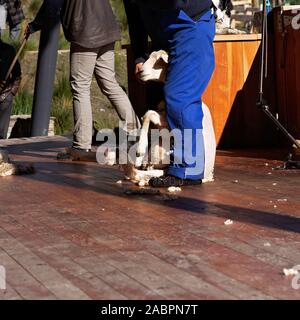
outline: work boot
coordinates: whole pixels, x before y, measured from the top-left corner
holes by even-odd
[[[184,179],[180,178],[170,175],[165,175],[167,176],[158,177],[154,177],[150,179],[149,184],[150,186],[155,187],[162,187],[166,188],[171,187],[179,187],[193,185],[198,185],[202,184],[202,180],[196,180]]]
[[[71,147],[73,148],[66,148],[65,151],[58,153],[57,158],[59,160],[66,160],[79,161],[96,162],[96,152],[94,152],[90,149],[82,149]]]

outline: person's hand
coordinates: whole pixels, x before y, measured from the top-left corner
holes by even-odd
[[[11,88],[11,92],[14,97],[17,93],[19,89],[21,82],[21,78],[17,78],[13,83]]]
[[[137,63],[135,66],[135,72],[136,78],[140,83],[144,83],[143,82],[140,78],[139,75],[142,71],[143,65],[144,64],[142,61],[141,63]]]
[[[142,62],[137,64],[136,63],[135,69],[135,73],[136,75],[142,71],[142,68],[144,63]]]
[[[0,81],[0,96],[4,90],[6,86],[6,81]]]
[[[29,23],[26,27],[26,28],[24,32],[24,36],[27,40],[29,37],[32,33],[31,29],[29,25]]]

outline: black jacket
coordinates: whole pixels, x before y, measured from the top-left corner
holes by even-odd
[[[109,0],[45,0],[37,16],[30,26],[32,32],[37,31],[44,27],[48,27],[60,16],[66,39],[83,47],[88,48],[94,48],[106,45],[120,39],[120,33],[118,24],[112,10]]]

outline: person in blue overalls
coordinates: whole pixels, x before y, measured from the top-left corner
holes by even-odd
[[[149,181],[152,187],[163,187],[189,185],[201,184],[205,169],[204,146],[202,131],[202,125],[203,115],[201,98],[213,73],[215,65],[213,42],[215,34],[215,19],[211,0],[134,0],[141,6],[161,11],[160,24],[168,39],[169,59],[169,67],[165,87],[165,97],[167,109],[167,118],[171,130],[176,129],[180,134],[181,138],[175,140],[171,164],[166,175],[160,178],[153,178]]]

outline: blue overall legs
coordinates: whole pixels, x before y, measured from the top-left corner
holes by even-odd
[[[181,138],[175,138],[172,161],[168,171],[168,174],[185,179],[198,180],[203,178],[205,166],[204,141],[202,132],[203,128],[202,123],[203,119],[202,102],[201,97],[205,90],[212,75],[215,65],[213,43],[215,32],[215,19],[213,13],[209,10],[197,21],[192,20],[184,11],[180,11],[177,16],[172,18],[166,29],[169,35],[169,67],[165,89],[165,95],[167,107],[167,117],[171,130],[175,129]]]

